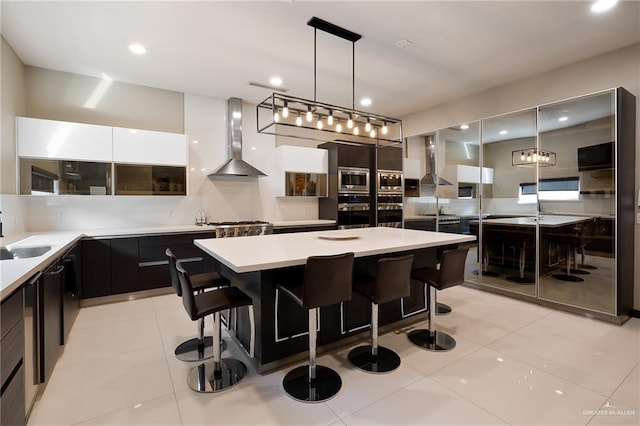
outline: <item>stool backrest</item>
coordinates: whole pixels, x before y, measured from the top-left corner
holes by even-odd
[[[406,255],[404,256],[384,258],[378,260],[375,281],[373,296],[373,301],[377,304],[383,303],[410,296],[410,279],[414,255]]]
[[[312,256],[308,258],[306,263],[303,282],[303,297],[302,304],[305,309],[309,309],[331,305],[350,300],[351,299],[353,275],[354,253],[346,253],[344,254],[325,256]]]
[[[176,268],[177,275],[181,288],[183,305],[185,309],[193,321],[196,319],[196,313],[195,298],[191,281],[188,274],[178,262]]]
[[[469,248],[461,248],[459,249],[451,249],[444,251],[440,264],[439,277],[436,283],[436,287],[440,290],[464,283],[464,275],[466,258],[468,253]]]
[[[180,283],[178,276],[177,266],[179,263],[169,247],[165,252],[168,258],[170,275],[171,277],[171,283],[174,290],[178,296],[182,297],[182,291]]]

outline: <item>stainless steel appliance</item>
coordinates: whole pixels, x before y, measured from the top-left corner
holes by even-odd
[[[216,238],[224,238],[246,236],[254,236],[274,233],[273,232],[273,224],[262,221],[239,221],[235,222],[211,222],[206,224],[215,227]]]
[[[370,172],[369,168],[351,167],[338,167],[338,193],[357,193],[361,194],[364,193],[368,194],[370,188],[369,184]]]
[[[378,170],[378,194],[385,193],[398,193],[402,196],[403,181],[403,175],[401,171],[387,170]]]
[[[402,191],[395,193],[379,194],[377,198],[377,226],[391,227],[395,227],[397,228],[402,227],[403,201]]]
[[[338,196],[338,204],[337,221],[338,229],[358,228],[369,227],[371,223],[370,200],[370,196],[356,193],[349,194],[345,193]]]

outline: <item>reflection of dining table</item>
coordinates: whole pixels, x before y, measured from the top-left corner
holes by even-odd
[[[535,270],[535,253],[536,243],[535,232],[536,226],[540,226],[540,246],[538,251],[541,257],[540,262],[540,274],[544,273],[557,264],[557,244],[565,244],[567,251],[567,264],[569,264],[570,253],[574,248],[574,241],[580,223],[590,222],[594,218],[587,216],[553,215],[541,215],[537,216],[527,216],[487,219],[472,221],[476,228],[479,223],[483,224],[483,238],[490,242],[494,240],[498,241],[502,248],[501,257],[497,263],[503,263],[505,248],[512,248],[518,251],[517,259],[519,274],[515,276],[507,276],[508,281],[530,284],[534,282],[534,278],[525,274],[525,269],[528,264],[530,270]],[[488,251],[488,245],[483,244],[483,249]]]

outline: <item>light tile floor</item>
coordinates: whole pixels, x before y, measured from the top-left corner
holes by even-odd
[[[178,297],[170,295],[81,309],[67,345],[45,391],[35,405],[28,425],[313,425],[474,425],[497,424],[584,425],[589,424],[640,425],[640,319],[632,319],[621,327],[464,287],[454,287],[440,293],[439,300],[452,306],[454,313],[435,319],[441,329],[455,336],[458,345],[452,352],[432,353],[415,347],[408,342],[406,333],[424,323],[387,333],[380,338],[381,344],[397,351],[402,359],[402,366],[391,374],[375,376],[358,371],[349,366],[346,356],[350,348],[343,348],[321,356],[318,362],[338,370],[343,380],[343,388],[335,398],[325,403],[303,404],[290,399],[282,390],[281,381],[289,367],[261,376],[251,369],[247,377],[236,387],[220,394],[197,394],[186,386],[187,372],[195,365],[176,360],[172,352],[178,343],[193,336],[196,327],[188,318]],[[245,358],[245,353],[232,343],[223,355]],[[207,320],[207,333],[212,325]]]

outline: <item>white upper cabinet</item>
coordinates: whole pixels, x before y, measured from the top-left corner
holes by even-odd
[[[275,153],[275,170],[276,174],[275,191],[275,195],[280,197],[285,196],[309,196],[322,197],[327,196],[328,162],[328,151],[324,149],[301,147],[284,145],[276,148]]]
[[[474,183],[493,184],[493,170],[492,168],[462,165],[457,165],[457,181],[465,183]],[[481,172],[482,174],[482,180],[481,177]]]
[[[21,117],[17,117],[17,125],[18,157],[25,157],[76,160],[103,162],[112,162],[112,127],[78,123]]]
[[[144,164],[175,166],[187,166],[187,135],[171,133],[123,128],[113,127],[113,161],[117,163]]]

